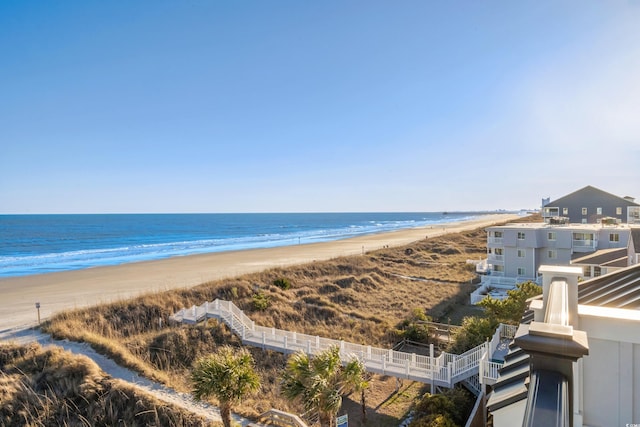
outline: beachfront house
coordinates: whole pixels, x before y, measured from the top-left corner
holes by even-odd
[[[487,294],[500,298],[517,283],[525,281],[540,282],[539,269],[541,265],[580,266],[583,270],[583,278],[596,277],[637,263],[640,259],[640,228],[633,228],[626,224],[609,223],[593,224],[570,224],[565,221],[558,222],[554,221],[546,223],[517,223],[487,227],[487,247],[486,274],[483,278],[480,286],[471,296],[471,303],[477,303]]]
[[[593,224],[599,223],[604,219],[619,223],[640,224],[640,204],[636,203],[632,197],[620,197],[591,186],[587,186],[581,189],[555,200],[543,199],[542,215],[545,222],[549,222],[556,218],[568,218],[569,223]]]
[[[486,407],[495,427],[554,425],[580,427],[640,425],[640,319],[640,264],[580,282],[583,272],[581,267],[542,266],[543,295],[531,300],[513,341],[488,399]]]

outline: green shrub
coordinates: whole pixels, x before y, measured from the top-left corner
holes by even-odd
[[[524,282],[517,284],[516,288],[507,291],[507,298],[500,300],[488,296],[483,299],[478,305],[484,308],[486,315],[496,323],[502,323],[516,325],[518,324],[525,310],[527,299],[542,294],[542,288],[533,282]]]
[[[469,392],[461,388],[454,388],[445,391],[440,394],[426,394],[416,407],[414,420],[409,427],[452,427],[465,425],[474,403],[474,401]]]
[[[258,292],[258,293],[252,295],[253,305],[253,309],[257,311],[263,311],[267,309],[270,305],[271,304],[270,297],[263,292]]]
[[[418,342],[428,343],[431,335],[429,328],[425,323],[432,320],[425,312],[423,308],[414,308],[411,313],[412,314],[399,325],[399,333],[402,338],[405,339]]]
[[[447,347],[447,351],[456,354],[460,354],[481,344],[492,337],[498,324],[494,321],[492,319],[472,316],[469,316],[464,318],[460,329],[454,332],[453,342]]]
[[[284,278],[278,278],[273,281],[273,285],[278,287],[284,290],[287,290],[291,288],[291,283],[288,279]]]

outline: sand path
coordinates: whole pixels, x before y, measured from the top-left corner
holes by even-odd
[[[53,340],[50,335],[43,333],[37,329],[25,328],[15,328],[0,332],[0,341],[9,341],[22,344],[37,342],[44,347],[54,345],[76,354],[83,355],[93,360],[105,373],[113,378],[121,380],[150,394],[162,401],[173,404],[213,422],[221,422],[221,418],[219,408],[204,402],[195,401],[190,394],[182,393],[158,383],[145,378],[130,370],[119,365],[107,357],[98,353],[86,343],[81,343],[65,340]],[[243,426],[249,425],[251,421],[234,414],[232,414],[233,421]]]
[[[37,320],[36,302],[40,303],[40,314],[42,321],[58,311],[89,306],[137,296],[147,293],[179,288],[187,288],[208,281],[222,279],[278,266],[282,267],[343,256],[359,254],[387,246],[399,246],[429,237],[473,229],[511,220],[519,216],[508,214],[487,215],[475,220],[445,224],[432,227],[423,227],[357,237],[336,241],[271,248],[196,255],[72,271],[10,278],[0,278],[0,332],[19,326],[33,325]]]

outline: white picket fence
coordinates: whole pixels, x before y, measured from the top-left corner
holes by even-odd
[[[457,382],[465,381],[479,393],[479,384],[494,382],[497,378],[497,369],[500,364],[489,360],[503,335],[515,333],[506,325],[501,325],[496,332],[493,339],[460,355],[443,352],[437,357],[397,351],[352,343],[256,325],[247,315],[230,301],[216,299],[212,302],[206,302],[202,305],[180,310],[170,318],[175,321],[190,324],[194,324],[209,318],[221,319],[231,330],[241,338],[244,344],[281,352],[286,354],[301,351],[312,356],[334,346],[339,347],[342,360],[346,362],[355,357],[362,361],[369,372],[413,380],[437,386],[452,388]],[[484,374],[478,378],[472,378],[480,373]]]

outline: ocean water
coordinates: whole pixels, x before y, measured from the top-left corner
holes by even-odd
[[[473,219],[484,213],[441,213],[276,213],[234,214],[102,214],[80,215],[0,215],[0,277],[10,277],[87,268],[194,254],[292,245],[335,240],[361,235]]]

